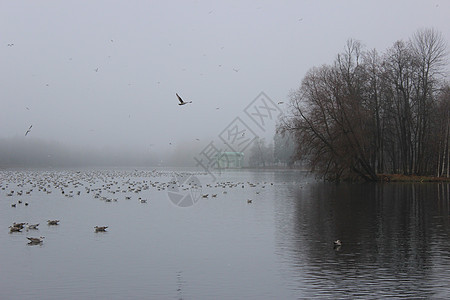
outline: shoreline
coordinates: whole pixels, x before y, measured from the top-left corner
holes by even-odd
[[[409,183],[413,182],[415,183],[420,182],[418,183],[431,182],[450,182],[450,178],[446,177],[423,176],[414,175],[392,174],[378,174],[377,177],[378,177],[378,181],[383,182],[400,182]]]

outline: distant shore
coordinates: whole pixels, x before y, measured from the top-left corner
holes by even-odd
[[[413,182],[421,182],[419,183],[426,182],[450,182],[450,178],[444,177],[422,176],[411,175],[395,174],[380,174],[378,175],[379,181],[386,182],[406,182],[404,183]]]
[[[239,169],[254,170],[295,170],[306,171],[310,171],[310,170],[300,166],[294,166],[290,167],[286,166],[274,166],[258,167],[254,167],[246,166]]]

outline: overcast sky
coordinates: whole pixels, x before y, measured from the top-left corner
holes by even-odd
[[[399,39],[407,40],[419,28],[432,27],[440,31],[446,41],[450,42],[450,1],[243,1],[90,1],[0,0],[0,137],[37,138],[69,144],[102,147],[129,147],[170,150],[169,142],[174,144],[192,141],[206,144],[217,136],[236,116],[241,116],[245,107],[262,91],[275,102],[286,101],[290,90],[297,88],[309,68],[332,62],[349,38],[358,39],[368,48],[376,48],[380,53]],[[193,104],[178,107],[175,92]],[[25,131],[33,124],[32,131],[25,137]]]

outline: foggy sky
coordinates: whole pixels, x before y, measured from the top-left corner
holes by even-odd
[[[450,1],[195,1],[12,1],[0,0],[0,138],[34,138],[60,143],[98,149],[108,148],[145,151],[175,151],[178,145],[192,142],[205,145],[212,140],[262,91],[275,101],[286,101],[290,90],[298,88],[303,77],[309,68],[332,62],[349,38],[360,40],[368,49],[375,48],[381,53],[399,39],[407,40],[417,29],[431,26],[442,33],[445,40],[450,42]],[[194,103],[178,107],[175,92]],[[32,123],[33,128],[27,137],[23,136]],[[269,129],[265,134],[270,138],[271,133]]]

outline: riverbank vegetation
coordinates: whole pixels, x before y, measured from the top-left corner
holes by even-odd
[[[290,94],[290,110],[278,128],[278,132],[294,134],[297,145],[295,158],[308,161],[312,170],[329,180],[360,179],[375,181],[380,179],[379,174],[413,176],[449,177],[450,103],[450,87],[447,81],[447,46],[441,34],[433,29],[423,29],[418,31],[407,41],[399,40],[383,53],[379,53],[376,49],[366,50],[359,41],[349,40],[343,53],[338,54],[333,64],[311,68],[303,79],[299,88]]]

